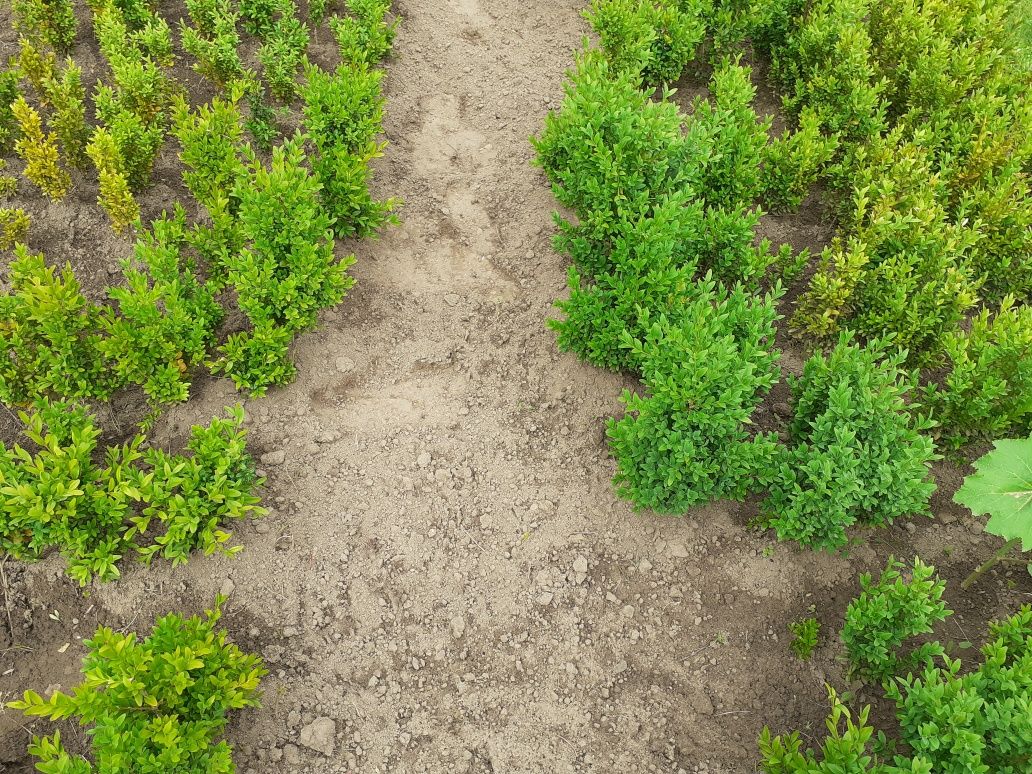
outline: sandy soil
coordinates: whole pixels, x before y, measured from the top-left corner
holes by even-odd
[[[262,652],[270,668],[261,709],[236,715],[229,730],[240,772],[748,772],[756,770],[756,738],[762,726],[822,729],[826,680],[842,685],[836,634],[859,572],[916,552],[959,579],[996,546],[948,500],[960,469],[941,464],[936,520],[882,530],[848,556],[817,555],[781,545],[747,527],[756,506],[715,504],[680,520],[636,513],[612,493],[603,425],[630,379],[592,368],[558,352],[544,323],[565,286],[565,261],[550,248],[552,197],[542,175],[531,167],[528,138],[561,98],[563,74],[586,32],[579,0],[400,0],[395,9],[404,18],[388,70],[388,154],[378,165],[378,189],[404,198],[403,223],[377,241],[341,246],[356,252],[358,287],[294,348],[300,374],[297,384],[246,404],[256,455],[263,456],[269,517],[236,529],[245,550],[236,559],[196,559],[183,568],[125,566],[123,581],[82,591],[64,577],[56,557],[30,567],[4,564],[13,638],[0,614],[0,696],[75,684],[85,639],[98,623],[146,630],[154,616],[169,610],[201,611],[220,590],[230,593],[225,623],[241,646]],[[128,250],[111,236],[88,191],[59,206],[30,197],[50,257],[96,277]],[[948,594],[956,610],[942,637],[977,641],[986,621],[1028,599],[1032,583],[1017,575],[985,578],[973,592]],[[197,381],[194,399],[161,418],[155,441],[179,444],[190,427],[238,400],[228,380]],[[0,771],[28,772],[25,742],[48,727],[8,710],[0,715]],[[774,238],[819,247],[831,230],[815,204],[798,216],[766,220],[763,231]],[[814,606],[825,632],[814,660],[803,664],[789,652],[786,626]],[[167,151],[160,182],[144,200],[154,212],[178,194],[174,157]],[[778,388],[759,417],[769,426],[784,422],[786,392]],[[804,353],[786,338],[785,368],[798,369]],[[772,111],[777,103],[767,90],[759,104]],[[2,39],[5,53],[14,45],[8,25]]]

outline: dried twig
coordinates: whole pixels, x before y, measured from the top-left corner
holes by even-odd
[[[12,645],[16,643],[16,635],[11,612],[11,608],[9,596],[7,578],[6,580],[5,566],[7,559],[6,555],[0,561],[0,583],[2,583],[2,589],[3,593],[5,610],[10,632],[11,640]]]

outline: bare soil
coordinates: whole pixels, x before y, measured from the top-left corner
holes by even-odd
[[[57,556],[28,567],[7,559],[2,583],[12,625],[0,614],[0,697],[76,684],[84,640],[100,624],[146,632],[155,616],[174,610],[200,612],[222,591],[230,593],[224,623],[241,646],[262,653],[269,667],[261,709],[236,714],[229,733],[240,772],[541,772],[749,772],[757,770],[756,738],[763,726],[822,734],[827,682],[844,687],[837,632],[860,572],[917,552],[950,579],[949,600],[956,612],[940,632],[943,639],[979,641],[987,621],[1028,601],[1032,583],[1024,571],[992,574],[964,593],[958,582],[1000,544],[949,499],[965,470],[951,461],[937,465],[936,517],[875,532],[847,555],[816,554],[772,543],[772,536],[748,528],[756,505],[717,503],[679,519],[636,513],[612,492],[604,425],[633,379],[599,370],[559,353],[545,324],[565,286],[565,260],[551,249],[553,198],[526,141],[561,99],[563,77],[587,30],[580,0],[399,0],[395,9],[403,18],[387,78],[389,150],[377,167],[379,191],[404,198],[401,225],[372,241],[340,246],[358,254],[356,290],[295,346],[298,382],[246,405],[255,455],[284,451],[282,464],[263,464],[270,515],[235,530],[246,550],[233,559],[200,557],[180,568],[125,565],[120,582],[80,589],[64,576]],[[94,293],[112,280],[131,243],[112,234],[94,200],[96,182],[82,180],[63,204],[47,204],[23,182],[21,197],[33,214],[32,243],[54,262],[68,261]],[[190,429],[241,399],[228,381],[198,377],[191,402],[166,411],[153,442],[176,447]],[[810,201],[799,215],[764,219],[764,236],[819,250],[833,230],[822,204]],[[8,710],[0,714],[0,771],[31,772],[24,745],[49,727]],[[143,206],[153,215],[182,195],[173,141],[169,141]],[[824,626],[814,660],[802,663],[789,651],[787,625],[814,610]],[[127,431],[142,409],[138,395],[113,402],[109,432]],[[787,394],[782,384],[760,410],[761,425],[784,426]],[[332,752],[314,751],[309,726],[318,717],[332,722]],[[798,371],[806,353],[798,343],[782,335],[784,369]],[[85,23],[75,58],[88,62],[95,45]],[[760,107],[774,113],[778,101],[761,82]],[[9,23],[0,34],[4,55],[17,50]],[[891,729],[891,710],[879,703],[875,715]],[[181,68],[195,98],[204,87]],[[682,84],[685,100],[705,81]],[[181,5],[161,9],[177,20]],[[333,51],[322,38],[316,56]]]

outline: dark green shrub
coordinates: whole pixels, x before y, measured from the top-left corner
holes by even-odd
[[[876,343],[865,348],[852,343],[850,334],[843,334],[831,354],[816,353],[806,362],[801,378],[788,377],[793,395],[794,416],[789,427],[790,440],[773,469],[769,495],[762,508],[767,524],[774,527],[779,538],[815,548],[835,549],[847,544],[847,528],[857,524],[880,527],[908,514],[927,514],[929,499],[935,488],[930,479],[929,467],[935,456],[931,440],[921,433],[933,424],[922,416],[912,416],[903,400],[911,384],[900,368],[903,356]]]
[[[648,389],[646,396],[625,392],[622,398],[627,410],[623,419],[609,421],[610,448],[619,465],[615,480],[619,493],[641,507],[680,515],[694,505],[718,499],[741,499],[754,489],[761,471],[769,466],[777,444],[767,433],[751,437],[747,429],[756,406],[778,377],[778,353],[771,349],[774,337],[775,302],[781,290],[756,298],[740,287],[730,291],[708,278],[695,290],[695,298],[673,318],[642,319],[640,326],[648,332],[642,339],[632,340],[628,332],[624,337]]]

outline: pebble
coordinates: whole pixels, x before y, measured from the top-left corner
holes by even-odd
[[[226,578],[221,585],[219,593],[222,596],[229,597],[233,592],[235,588],[235,582],[230,578]]]
[[[279,465],[284,463],[287,455],[283,449],[267,452],[261,455],[260,459],[263,465]]]
[[[546,591],[539,594],[536,599],[537,604],[543,606],[547,606],[553,601],[554,593]]]
[[[316,718],[309,724],[303,727],[300,733],[299,740],[302,745],[329,757],[333,755],[335,750],[335,742],[336,726],[334,721],[328,717],[322,716]]]
[[[433,459],[430,454],[426,452],[422,452],[417,458],[416,463],[418,467],[423,468],[427,467]]]
[[[465,632],[466,622],[462,616],[455,616],[450,621],[451,632],[453,637],[457,639],[461,638]]]
[[[354,370],[355,366],[355,361],[348,357],[343,356],[337,358],[335,361],[335,366],[339,373],[345,374]]]
[[[340,433],[334,430],[325,430],[317,434],[315,438],[316,443],[324,444],[332,443],[340,439]]]

